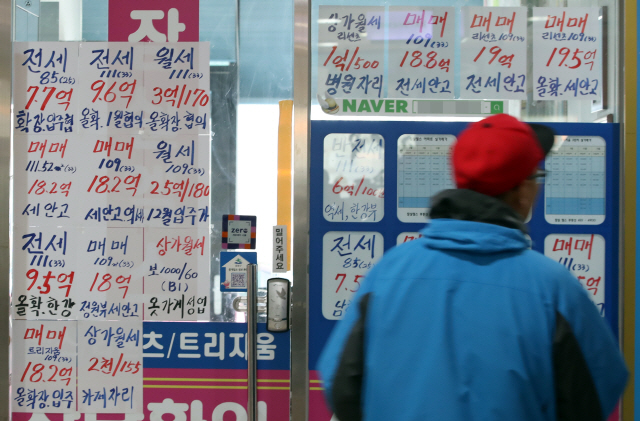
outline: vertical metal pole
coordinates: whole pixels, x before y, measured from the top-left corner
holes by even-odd
[[[307,421],[309,414],[309,366],[308,362],[309,342],[309,299],[308,295],[309,229],[309,180],[310,98],[311,93],[310,86],[311,77],[310,66],[310,40],[311,0],[294,0],[294,165],[293,169],[294,179],[294,195],[293,260],[293,270],[291,328],[291,421]]]
[[[3,380],[0,384],[0,399],[4,404],[0,403],[0,421],[10,420],[9,355],[10,329],[10,292],[9,288],[10,276],[10,188],[11,181],[10,170],[11,140],[11,110],[12,38],[12,9],[13,2],[9,0],[1,0],[0,5],[0,204],[0,261],[0,311],[0,376]]]
[[[248,421],[257,421],[257,413],[257,264],[249,264],[247,267],[247,328],[246,349],[248,365],[248,402],[247,407]]]

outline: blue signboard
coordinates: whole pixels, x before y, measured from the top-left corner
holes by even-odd
[[[406,135],[431,135],[433,142],[424,146],[430,148],[428,166],[439,174],[430,173],[432,183],[423,188],[432,188],[427,196],[432,196],[437,190],[454,187],[447,181],[448,161],[436,141],[446,145],[466,127],[466,123],[420,122],[406,122],[311,121],[311,155],[309,299],[309,370],[315,370],[319,355],[336,321],[327,319],[327,312],[323,313],[323,243],[331,232],[355,232],[378,233],[384,238],[384,251],[397,244],[400,233],[409,237],[422,229],[425,223],[411,222],[425,216],[429,201],[424,194],[412,193],[410,186],[421,181],[408,175],[411,170],[410,163],[398,159],[399,144]],[[593,152],[583,153],[584,145],[578,145],[581,149],[574,155],[554,155],[554,160],[547,160],[549,174],[541,189],[532,217],[528,223],[534,250],[544,253],[545,241],[552,243],[547,249],[559,250],[567,248],[575,253],[560,261],[575,272],[576,261],[571,259],[579,253],[591,252],[594,242],[605,246],[598,250],[605,282],[601,310],[616,336],[618,331],[619,181],[619,125],[587,123],[545,123],[556,131],[557,135],[573,137],[568,142],[590,142]],[[364,222],[328,220],[325,215],[327,183],[325,158],[328,150],[324,139],[331,134],[374,134],[383,138],[384,150],[384,207],[377,212],[384,215],[383,219]],[[585,286],[598,289],[600,278],[590,276],[595,267],[584,267],[585,276],[578,276]],[[355,290],[360,279],[351,280],[348,275],[343,278],[336,277],[336,282]],[[563,184],[558,183],[559,175],[570,181]],[[349,304],[342,300],[342,306]]]
[[[242,323],[190,322],[143,322],[143,363],[145,368],[204,369],[247,369],[246,350],[247,325]],[[259,370],[290,370],[290,336],[288,331],[280,333],[266,331],[266,324],[258,323],[257,360]]]

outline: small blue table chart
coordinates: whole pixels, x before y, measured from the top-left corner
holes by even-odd
[[[399,220],[403,222],[424,222],[429,220],[430,201],[431,197],[440,191],[446,189],[455,188],[451,177],[450,158],[450,148],[456,139],[453,135],[404,134],[398,140],[398,151],[397,182],[398,200],[397,215]]]
[[[555,147],[545,161],[545,168],[548,172],[545,181],[545,220],[551,224],[569,224],[592,225],[601,224],[605,218],[605,163],[606,147],[604,139],[600,137],[567,137],[556,151]]]

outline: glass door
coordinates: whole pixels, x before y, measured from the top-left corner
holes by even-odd
[[[257,264],[258,324],[254,339],[257,363],[257,420],[288,419],[290,403],[290,331],[267,331],[265,308],[268,278],[291,279],[291,109],[293,66],[292,4],[273,5],[251,0],[204,2],[95,0],[17,0],[13,6],[13,75],[11,245],[11,414],[16,420],[170,420],[210,420],[247,419],[249,338],[247,324],[247,263]]]

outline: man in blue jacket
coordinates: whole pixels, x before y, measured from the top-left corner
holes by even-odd
[[[561,265],[530,249],[524,221],[533,206],[538,188],[536,178],[543,174],[537,166],[553,145],[553,132],[547,127],[527,124],[502,113],[472,124],[460,135],[452,151],[452,167],[458,189],[443,191],[432,200],[431,224],[422,231],[423,237],[390,250],[368,274],[344,318],[335,328],[319,362],[328,403],[340,421],[369,420],[431,420],[442,421],[603,420],[612,412],[625,387],[628,374],[615,339],[581,284]]]

